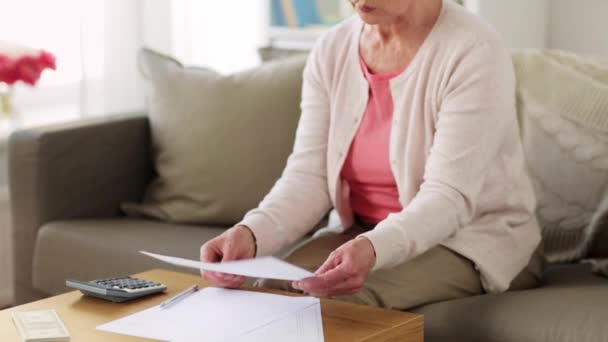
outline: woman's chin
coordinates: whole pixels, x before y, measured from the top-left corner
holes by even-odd
[[[386,22],[386,18],[370,13],[358,12],[359,17],[363,20],[362,21],[369,25],[377,25]]]

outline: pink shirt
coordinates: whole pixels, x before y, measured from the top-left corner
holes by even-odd
[[[360,55],[360,65],[369,84],[369,99],[363,119],[351,145],[341,173],[343,186],[342,193],[345,204],[350,206],[346,209],[359,217],[366,223],[378,223],[383,220],[391,213],[402,211],[402,206],[399,201],[399,195],[395,179],[391,169],[389,158],[389,143],[394,106],[389,81],[403,72],[401,71],[389,74],[374,74],[365,63],[364,59]]]

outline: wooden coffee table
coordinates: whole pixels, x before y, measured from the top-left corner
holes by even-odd
[[[167,293],[119,304],[83,296],[80,292],[75,291],[5,310],[0,311],[0,341],[5,342],[20,341],[11,317],[11,312],[49,309],[55,309],[69,329],[72,342],[122,341],[149,341],[144,339],[98,331],[94,328],[99,325],[134,313],[156,305],[196,283],[202,286],[211,286],[198,276],[164,270],[153,270],[135,275],[144,279],[161,282],[168,286]],[[411,342],[423,342],[423,317],[419,315],[358,305],[332,300],[321,300],[325,342],[351,341],[382,342],[390,341]],[[247,290],[285,294],[279,291],[275,291],[247,288]]]

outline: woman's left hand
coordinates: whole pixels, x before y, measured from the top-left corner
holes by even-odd
[[[368,276],[375,264],[375,253],[374,248],[370,240],[364,237],[360,237],[347,242],[331,253],[323,265],[316,271],[314,276],[300,281],[293,282],[292,286],[307,293],[317,296],[325,297],[329,296],[350,295],[359,292],[363,287]]]

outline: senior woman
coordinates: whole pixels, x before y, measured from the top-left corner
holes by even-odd
[[[540,231],[534,215],[535,199],[525,166],[516,117],[514,72],[508,51],[492,28],[450,0],[361,0],[352,2],[358,15],[342,23],[323,36],[311,53],[305,69],[301,107],[302,111],[293,152],[281,177],[259,206],[247,214],[242,222],[201,247],[201,259],[214,262],[241,259],[273,254],[304,236],[334,207],[340,216],[342,233],[326,233],[306,242],[288,256],[287,260],[315,272],[313,277],[292,283],[263,280],[262,285],[390,308],[405,309],[440,301],[481,294],[534,287],[540,279],[542,258],[535,252],[540,242]],[[220,286],[239,287],[245,279],[239,276],[205,272],[203,277]]]

